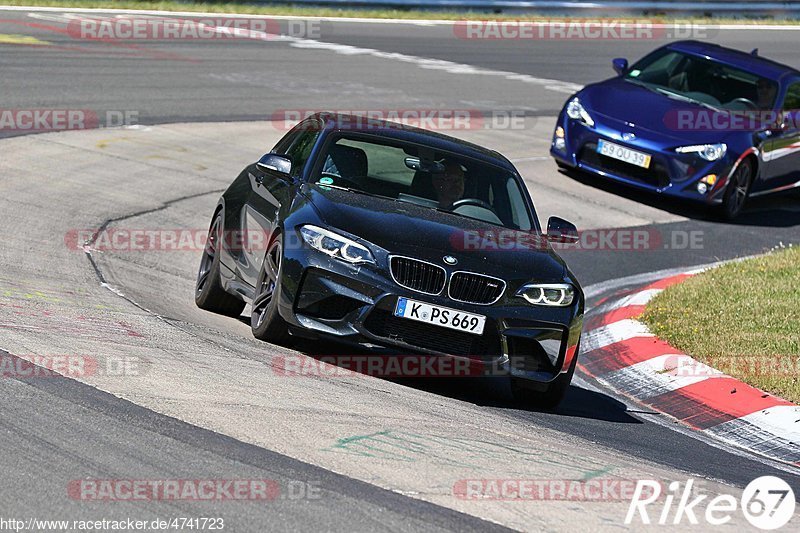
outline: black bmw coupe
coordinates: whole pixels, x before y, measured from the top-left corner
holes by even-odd
[[[514,166],[499,153],[443,135],[390,122],[364,121],[359,117],[322,113],[307,118],[286,134],[270,152],[244,170],[222,195],[214,211],[196,283],[195,301],[201,309],[238,317],[248,302],[252,306],[251,325],[254,336],[265,341],[283,343],[294,336],[331,339],[406,354],[462,358],[509,374],[514,395],[523,402],[549,408],[557,405],[567,390],[576,366],[585,300],[577,280],[547,241],[573,241],[577,232],[572,224],[553,216],[543,234],[524,183]]]

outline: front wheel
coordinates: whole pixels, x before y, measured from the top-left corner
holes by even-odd
[[[740,162],[725,189],[721,208],[723,217],[727,220],[734,220],[742,211],[748,197],[753,172],[752,165],[749,159],[745,159]]]
[[[226,292],[220,282],[220,258],[222,238],[222,214],[218,212],[211,225],[201,260],[196,282],[195,297],[196,305],[202,309],[227,316],[238,317],[244,308],[245,303],[237,297]]]
[[[278,303],[281,286],[281,279],[283,258],[282,241],[281,236],[277,236],[268,249],[263,262],[256,287],[256,293],[253,300],[251,320],[251,329],[255,338],[272,343],[284,343],[289,340],[288,326],[278,312]]]

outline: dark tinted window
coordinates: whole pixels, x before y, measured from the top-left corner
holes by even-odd
[[[514,229],[531,230],[534,226],[524,191],[515,175],[501,167],[468,158],[461,155],[414,144],[377,138],[353,137],[341,136],[327,146],[319,173],[310,180],[321,185],[341,187],[444,211]]]
[[[788,89],[785,97],[783,107],[782,105],[782,110],[789,111],[800,111],[800,83],[793,83]]]
[[[748,71],[722,64],[706,58],[671,50],[662,50],[646,57],[633,65],[625,75],[625,79],[629,81],[673,97],[691,100],[719,108],[740,111],[766,110],[773,109],[778,86],[775,81],[760,77]]]
[[[320,128],[311,126],[301,133],[300,133],[285,153],[292,159],[292,175],[296,177],[300,176],[305,165],[309,158],[320,132]]]

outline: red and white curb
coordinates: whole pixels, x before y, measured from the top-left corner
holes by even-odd
[[[622,296],[606,300],[587,314],[580,369],[601,383],[657,411],[673,417],[693,429],[764,456],[800,467],[800,406],[755,388],[699,362],[654,336],[644,324],[635,319],[644,312],[646,304],[662,290],[700,272],[696,270],[666,277]]]

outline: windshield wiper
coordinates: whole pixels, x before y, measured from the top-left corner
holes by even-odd
[[[632,78],[624,78],[625,81],[630,83],[644,88],[652,92],[659,93],[654,86],[648,83]]]
[[[312,184],[324,187],[333,188],[354,193],[396,201],[399,201],[395,198],[365,191],[360,189],[352,188],[334,184],[326,184],[316,182]]]
[[[654,90],[670,98],[691,103],[702,106],[715,111],[723,111],[723,110],[705,102],[677,93],[661,87],[654,87]]]
[[[653,92],[664,95],[670,98],[691,103],[705,107],[715,111],[725,111],[725,110],[704,102],[672,91],[663,87],[654,85],[630,78],[625,78],[626,81],[638,86],[645,88]]]

